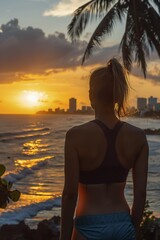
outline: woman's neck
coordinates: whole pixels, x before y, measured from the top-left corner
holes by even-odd
[[[95,109],[95,118],[100,120],[104,122],[108,125],[114,125],[117,121],[118,119],[116,115],[115,116],[115,112],[114,109],[108,108],[110,109],[104,108],[106,109]]]

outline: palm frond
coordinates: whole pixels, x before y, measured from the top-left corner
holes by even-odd
[[[132,42],[134,38],[133,37],[133,23],[132,14],[130,12],[131,9],[129,7],[127,14],[126,20],[125,31],[119,46],[119,49],[122,49],[122,56],[124,65],[130,72],[131,68],[132,61],[133,55]]]
[[[130,15],[132,19],[133,28],[132,29],[132,33],[133,37],[132,42],[132,46],[134,49],[135,57],[135,61],[141,68],[143,72],[145,78],[146,78],[146,74],[147,66],[145,58],[147,54],[145,51],[146,46],[144,42],[145,34],[143,27],[141,24],[141,20],[143,19],[142,15],[138,13],[144,12],[143,11],[144,4],[142,3],[144,2],[134,0],[130,3],[129,9]],[[131,44],[128,45],[131,46]]]
[[[85,28],[89,19],[89,15],[90,13],[88,9],[87,8],[91,3],[95,1],[96,0],[92,0],[88,2],[80,7],[76,10],[75,9],[74,16],[71,22],[68,26],[68,33],[72,40],[75,36],[78,37]]]
[[[148,58],[150,55],[150,49],[153,50],[153,44],[151,44],[151,48],[149,42],[148,43],[148,38],[146,33],[144,30],[144,33],[142,37],[143,48],[146,55]]]
[[[147,10],[147,16],[148,14],[147,18],[143,19],[146,21],[147,21],[151,28],[153,28],[156,38],[158,38],[160,41],[160,33],[159,29],[160,21],[160,16],[152,6],[150,4],[150,6]]]
[[[132,64],[135,60],[142,69],[145,78],[146,76],[146,70],[147,66],[146,61],[146,57],[150,57],[150,52],[155,49],[160,57],[160,32],[159,28],[160,24],[160,0],[125,0],[127,1],[119,0],[90,0],[89,2],[83,5],[76,10],[74,14],[73,18],[71,22],[68,26],[68,33],[72,40],[79,38],[82,33],[85,29],[88,23],[94,19],[98,18],[101,20],[99,24],[92,35],[90,39],[86,49],[82,61],[82,65],[92,52],[92,51],[95,46],[100,46],[103,38],[105,34],[110,35],[117,20],[121,21],[127,11],[127,15],[125,31],[120,44],[120,48],[122,52],[123,61],[125,66],[130,72]]]
[[[140,39],[145,54],[148,58],[150,55],[150,50],[151,52],[154,48],[153,44],[150,38],[148,38],[148,35],[146,31],[146,25],[148,28],[148,25],[150,29],[152,28],[155,30],[157,27],[158,18],[160,19],[157,13],[154,9],[150,4],[149,1],[143,1],[139,3],[138,7],[140,11],[141,14],[137,15],[139,16],[137,19],[138,28],[139,32],[138,31],[139,36],[138,39]],[[149,15],[149,11],[150,11],[153,16],[151,16]],[[159,33],[159,29],[157,29],[158,35]],[[127,32],[129,31],[127,28]],[[156,25],[156,26],[153,25],[157,24]]]
[[[159,29],[160,21],[160,17],[157,12],[156,12],[152,6],[151,5],[148,9],[146,17],[143,19],[142,20],[142,24],[140,25],[144,26],[146,33],[149,45],[150,45],[151,49],[152,51],[154,46],[159,56],[160,56],[160,33]]]
[[[106,0],[91,0],[77,9],[74,13],[74,16],[71,22],[68,26],[68,33],[70,37],[72,40],[76,38],[76,37],[79,38],[82,33],[85,29],[89,21],[89,20],[93,20],[93,18],[101,17],[102,13],[108,11],[108,10],[112,3],[116,1]]]
[[[159,42],[155,36],[155,35],[154,31],[152,27],[149,27],[151,26],[147,24],[145,25],[145,29],[147,36],[148,42],[150,45],[152,51],[153,49],[153,45],[156,50],[160,58],[160,40]]]
[[[123,63],[125,67],[128,71],[131,71],[132,59],[132,52],[130,47],[127,42],[127,36],[124,35],[122,39],[121,44],[122,53]]]
[[[94,14],[95,18],[103,16],[102,15],[102,13],[107,12],[112,4],[115,4],[113,3],[117,0],[97,0],[93,2],[94,3],[90,5],[90,9],[93,14],[92,17]]]
[[[157,6],[159,14],[160,12],[160,0],[152,0],[153,3]]]
[[[125,30],[124,34],[120,43],[119,50],[122,49],[122,55],[123,63],[125,67],[128,71],[131,71],[132,60],[133,58],[133,53],[131,41],[133,40],[132,35],[132,26],[133,28],[132,20],[130,14],[130,12],[128,12],[126,22]]]
[[[146,79],[146,74],[147,66],[145,58],[145,55],[142,44],[139,40],[139,43],[137,45],[137,49],[135,51],[135,61],[139,64],[137,65],[141,66],[144,76]]]
[[[114,24],[117,19],[117,18],[121,21],[122,21],[122,17],[124,13],[122,9],[120,10],[119,5],[119,3],[116,3],[107,13],[98,26],[91,37],[88,44],[86,49],[82,60],[82,64],[84,63],[85,59],[89,57],[91,53],[94,46],[99,46],[101,45],[102,37],[106,34],[111,34]],[[121,14],[118,13],[120,13],[119,11],[121,11]]]

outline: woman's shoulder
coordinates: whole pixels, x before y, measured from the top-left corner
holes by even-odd
[[[123,128],[123,134],[125,134],[129,137],[134,137],[132,138],[139,140],[137,141],[142,141],[142,142],[146,141],[146,135],[144,130],[129,123],[125,122],[124,121]]]
[[[90,122],[92,121],[87,121],[89,122],[85,122],[85,123],[74,126],[69,129],[66,134],[68,135],[72,135],[73,136],[79,134],[83,134],[85,131],[85,133],[93,131],[94,128],[92,123]]]
[[[143,134],[145,134],[144,130],[138,127],[136,127],[136,126],[131,124],[127,122],[123,122],[124,124],[124,129],[127,131],[138,133]]]

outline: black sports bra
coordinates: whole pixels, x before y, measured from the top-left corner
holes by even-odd
[[[100,165],[100,166],[95,169],[87,171],[83,171],[81,170],[79,174],[79,182],[83,184],[98,184],[115,183],[126,182],[127,177],[128,175],[129,169],[123,167],[119,160],[117,156],[115,147],[116,137],[120,129],[124,123],[125,122],[119,121],[117,122],[113,129],[109,129],[103,122],[98,119],[97,119],[90,121],[99,125],[100,127],[103,131],[107,140],[108,145],[106,153],[104,159]]]

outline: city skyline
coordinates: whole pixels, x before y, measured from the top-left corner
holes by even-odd
[[[48,108],[47,112],[46,110],[41,110],[36,113],[45,113],[43,114],[48,113],[50,114],[55,113],[70,113],[68,114],[76,113],[86,113],[93,114],[94,112],[94,111],[91,106],[86,105],[82,105],[80,110],[78,107],[77,109],[77,99],[74,97],[72,97],[68,99],[68,107],[67,109],[61,108],[58,106],[53,110],[52,108]]]
[[[67,109],[61,108],[59,107],[61,106],[57,106],[54,109],[50,107],[47,111],[45,110],[41,110],[36,113],[86,113],[93,114],[94,112],[94,111],[91,106],[92,105],[82,105],[81,108],[77,108],[77,98],[73,97],[70,97],[68,100],[68,105]],[[131,110],[131,113],[133,109],[137,109],[139,111],[147,110],[150,111],[160,111],[160,102],[158,102],[158,98],[156,97],[151,96],[147,98],[139,97],[137,98],[137,102],[136,106],[128,106],[128,110]],[[147,102],[148,99],[148,104]]]
[[[140,111],[146,110],[151,111],[160,111],[160,102],[158,102],[158,98],[157,97],[149,96],[151,97],[145,98],[141,97],[137,98],[137,109]]]

